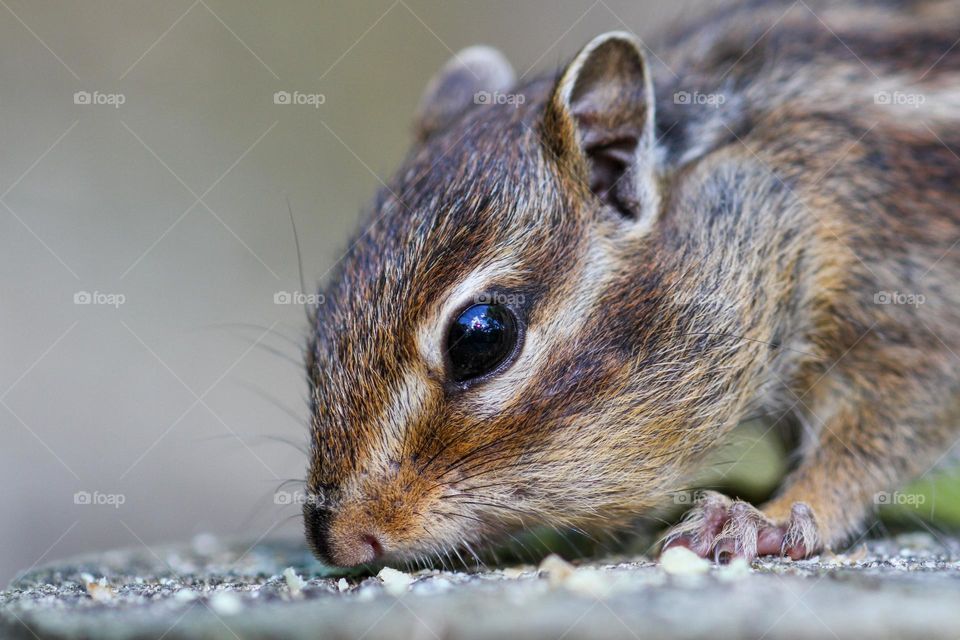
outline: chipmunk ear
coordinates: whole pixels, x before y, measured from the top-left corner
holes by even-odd
[[[421,99],[416,118],[416,133],[419,140],[424,140],[445,127],[471,105],[487,103],[492,93],[508,91],[516,81],[514,70],[503,54],[496,49],[485,46],[474,46],[462,50],[453,56],[436,74],[428,84]]]
[[[558,157],[589,185],[590,190],[605,204],[627,217],[648,223],[652,221],[660,207],[655,175],[654,102],[653,87],[641,44],[635,36],[625,32],[611,32],[597,37],[584,47],[564,71],[554,89],[544,117],[544,134]]]

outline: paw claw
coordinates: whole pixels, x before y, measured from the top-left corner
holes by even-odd
[[[797,560],[810,556],[821,548],[820,536],[812,509],[804,503],[794,503],[787,523],[774,522],[762,512],[746,502],[731,500],[721,494],[713,492],[704,492],[698,498],[698,504],[685,515],[685,519],[666,535],[663,550],[673,546],[684,546],[700,556],[722,564],[740,556],[750,561],[759,556],[776,555]]]
[[[717,543],[714,548],[713,559],[716,564],[727,564],[738,556],[735,541],[731,539],[725,539]]]
[[[807,504],[797,502],[792,506],[789,522],[784,532],[781,547],[781,555],[797,560],[810,556],[819,551],[822,545],[813,511]]]

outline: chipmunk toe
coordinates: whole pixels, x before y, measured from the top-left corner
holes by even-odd
[[[684,546],[700,556],[722,564],[739,557],[751,561],[760,556],[772,556],[789,557],[795,560],[805,558],[820,551],[820,538],[812,509],[804,503],[795,503],[791,508],[789,517],[785,522],[772,519],[759,509],[744,501],[734,500],[715,492],[703,492],[698,499],[698,504],[665,536],[663,550],[673,546]]]

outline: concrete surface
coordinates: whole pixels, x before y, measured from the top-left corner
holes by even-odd
[[[313,560],[298,542],[266,542],[251,546],[200,535],[191,545],[115,551],[49,565],[20,576],[0,596],[0,636],[19,638],[366,638],[633,638],[960,638],[960,541],[913,534],[861,545],[843,554],[799,562],[768,560],[721,567],[679,564],[666,570],[645,557],[613,558],[571,565],[551,555],[538,566],[523,566],[472,571],[424,570],[408,573],[388,568],[378,573],[337,574]]]

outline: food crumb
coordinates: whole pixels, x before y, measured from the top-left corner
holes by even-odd
[[[385,590],[391,595],[398,597],[406,593],[409,586],[413,581],[413,578],[408,574],[389,567],[384,567],[377,575],[383,583]]]
[[[732,582],[742,580],[751,574],[751,565],[744,557],[736,557],[728,564],[723,566],[718,570],[716,575],[719,580],[726,582]]]
[[[700,575],[705,573],[709,570],[710,564],[707,560],[701,558],[685,547],[677,546],[668,549],[660,556],[660,566],[664,572],[671,575],[682,576]]]
[[[597,598],[603,598],[609,595],[611,590],[611,585],[610,576],[601,570],[594,568],[581,568],[576,570],[565,580],[564,585],[569,590],[579,594],[590,596]]]
[[[454,588],[454,584],[446,578],[442,577],[434,577],[427,580],[423,580],[418,582],[414,585],[412,590],[417,593],[435,595],[449,591]]]
[[[173,596],[176,601],[181,602],[191,602],[198,598],[198,593],[192,589],[188,588],[184,588],[177,591]]]
[[[500,570],[503,576],[508,579],[517,579],[521,577],[524,573],[522,569],[514,567],[510,567]]]
[[[374,587],[367,586],[365,587],[361,587],[357,592],[357,597],[360,601],[364,602],[371,601],[376,598],[379,590]]]
[[[303,588],[307,583],[296,573],[292,567],[287,567],[283,572],[283,576],[290,592],[292,596],[299,596],[301,593]]]
[[[571,564],[556,554],[550,554],[541,562],[538,568],[538,572],[546,573],[550,586],[557,586],[565,582],[570,575],[576,570]]]
[[[234,615],[238,613],[242,610],[242,603],[239,597],[230,592],[218,592],[211,597],[210,601],[210,605],[214,612],[220,615]]]
[[[85,589],[93,601],[100,602],[107,602],[113,600],[115,594],[113,590],[108,584],[105,577],[101,577],[98,581],[91,574],[83,573],[81,577],[83,581]]]
[[[345,578],[340,578],[337,583],[337,587],[340,592],[344,592],[349,590],[349,584]]]

